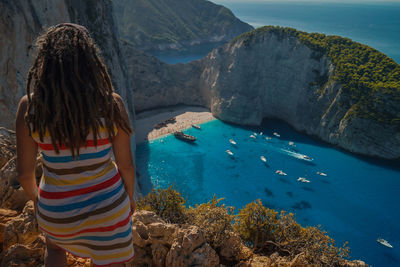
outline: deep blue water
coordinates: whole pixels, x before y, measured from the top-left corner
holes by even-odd
[[[214,0],[213,2],[224,5],[233,11],[236,16],[254,27],[258,27],[266,25],[275,25],[291,27],[308,32],[317,32],[342,36],[350,38],[361,43],[366,44],[379,50],[386,54],[400,64],[400,2],[370,1],[347,1],[347,3],[336,3],[320,1],[255,1],[249,0],[243,1],[237,0],[233,1],[227,0]]]
[[[228,0],[213,0],[214,3],[221,4],[231,9],[236,16],[243,21],[248,23],[254,27],[258,27],[266,25],[275,25],[291,27],[308,32],[318,32],[328,34],[339,35],[370,46],[376,48],[395,60],[396,62],[400,63],[400,2],[371,2],[363,3],[351,1],[348,3],[340,3],[309,1],[280,1]],[[204,57],[211,51],[213,47],[196,48],[182,53],[177,53],[173,51],[159,52],[153,52],[153,54],[168,63],[173,64],[180,62],[186,62]]]
[[[215,193],[218,198],[225,197],[224,203],[240,208],[259,197],[265,205],[278,210],[282,209],[296,213],[297,221],[304,225],[320,225],[340,244],[348,240],[352,259],[361,259],[374,266],[400,266],[400,214],[399,210],[400,190],[400,167],[378,160],[354,156],[298,133],[282,122],[276,121],[265,121],[261,127],[240,127],[216,120],[201,125],[202,130],[190,129],[185,131],[198,137],[195,145],[191,145],[170,136],[137,146],[137,166],[141,176],[139,180],[146,194],[152,186],[165,188],[173,184],[187,199],[189,205],[209,201]],[[388,240],[395,248],[389,249],[376,242],[378,236]],[[307,155],[314,159],[312,163],[296,158],[292,152]],[[279,169],[283,170],[288,176],[280,176],[274,172]],[[310,183],[297,182],[298,177],[305,177]],[[259,133],[256,140],[249,137],[254,132]],[[227,148],[235,154],[233,158],[226,153]],[[260,158],[263,154],[269,164],[264,164]],[[237,142],[236,147],[228,142],[231,138]],[[317,175],[317,171],[327,173],[327,177]],[[278,132],[282,137],[273,137],[272,132]],[[288,146],[288,141],[294,141],[295,147]],[[266,140],[264,136],[271,136],[272,140]]]

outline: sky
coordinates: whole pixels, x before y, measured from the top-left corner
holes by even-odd
[[[229,3],[242,2],[240,3],[249,2],[317,2],[324,3],[322,2],[337,3],[372,3],[395,2],[400,3],[400,0],[210,0],[213,2],[219,4]]]

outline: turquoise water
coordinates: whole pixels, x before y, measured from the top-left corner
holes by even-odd
[[[398,206],[400,197],[400,167],[377,160],[354,156],[298,133],[282,122],[276,121],[265,121],[261,127],[242,127],[215,120],[202,125],[202,130],[190,129],[185,131],[197,137],[196,144],[185,143],[170,136],[137,146],[137,165],[140,176],[139,181],[145,193],[151,190],[152,186],[165,188],[173,184],[187,199],[189,205],[209,201],[213,195],[225,198],[224,203],[240,208],[259,197],[266,206],[279,210],[283,209],[295,213],[298,221],[303,225],[320,225],[340,244],[348,240],[352,259],[362,259],[374,266],[400,266],[400,215]],[[376,242],[378,236],[388,240],[395,248],[389,249]],[[300,155],[307,155],[313,158],[312,163],[299,159]],[[284,171],[288,176],[281,176],[275,173],[276,169]],[[298,177],[305,177],[310,183],[297,182]],[[225,151],[229,149],[234,153],[234,157],[229,156]],[[230,138],[237,142],[236,147],[228,142]],[[258,133],[256,139],[249,138],[254,132]],[[278,132],[281,138],[274,137],[272,132]],[[267,164],[260,160],[260,156],[265,156]],[[288,141],[294,141],[295,147],[289,146]],[[326,177],[317,174],[318,171],[326,173]],[[270,136],[272,140],[266,140],[264,136]]]

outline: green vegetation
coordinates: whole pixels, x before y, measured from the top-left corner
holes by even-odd
[[[226,42],[235,36],[252,29],[251,26],[238,20],[229,9],[204,0],[188,0],[184,1],[178,0],[114,0],[113,3],[117,21],[121,32],[121,37],[127,39],[139,48],[146,49],[150,47],[155,47],[159,44],[172,44],[185,45],[194,40],[199,40],[211,38],[215,36],[227,35]]]
[[[393,60],[377,50],[365,45],[355,42],[350,39],[337,36],[327,36],[323,34],[302,32],[292,28],[287,28],[270,26],[266,26],[241,35],[231,42],[242,40],[247,48],[253,43],[258,41],[257,37],[266,33],[271,33],[276,35],[280,39],[291,37],[296,37],[302,43],[311,48],[314,52],[311,58],[318,59],[325,54],[335,66],[334,75],[330,79],[339,81],[343,87],[343,92],[345,95],[342,106],[350,111],[348,115],[372,119],[380,123],[395,125],[400,128],[400,65]],[[312,84],[322,87],[327,83],[327,77],[322,77],[317,74],[317,80]],[[319,88],[319,92],[324,92],[323,88]]]
[[[275,252],[293,259],[299,255],[303,256],[306,264],[328,266],[337,266],[348,256],[349,250],[345,243],[341,248],[336,247],[334,240],[318,227],[303,227],[296,223],[292,213],[287,214],[283,211],[279,214],[275,211],[266,207],[258,200],[248,204],[235,215],[233,207],[227,207],[214,197],[207,203],[188,208],[184,206],[185,201],[180,194],[171,187],[167,189],[156,189],[137,202],[137,208],[153,211],[167,221],[182,224],[192,224],[201,228],[208,243],[218,252],[224,242],[228,237],[230,232],[234,231],[240,236],[243,243],[252,249],[255,253],[268,256]]]
[[[305,256],[307,263],[320,266],[337,266],[343,259],[348,257],[349,250],[345,243],[342,248],[337,248],[333,239],[326,235],[326,233],[317,227],[301,227],[294,219],[291,213],[288,214],[283,211],[278,216],[278,212],[263,206],[260,200],[248,204],[240,210],[235,220],[234,228],[240,235],[243,241],[256,252],[264,254],[269,254],[277,250],[282,254],[293,257],[300,254]]]

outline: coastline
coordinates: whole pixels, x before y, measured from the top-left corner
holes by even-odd
[[[136,125],[135,129],[136,135],[136,144],[138,144],[165,136],[171,134],[176,131],[180,131],[189,128],[194,124],[201,124],[216,119],[207,108],[195,106],[185,106],[181,105],[171,107],[159,108],[141,112],[136,115]],[[166,126],[159,129],[154,129],[154,125],[162,122],[172,117],[176,117],[176,122],[167,124]]]

